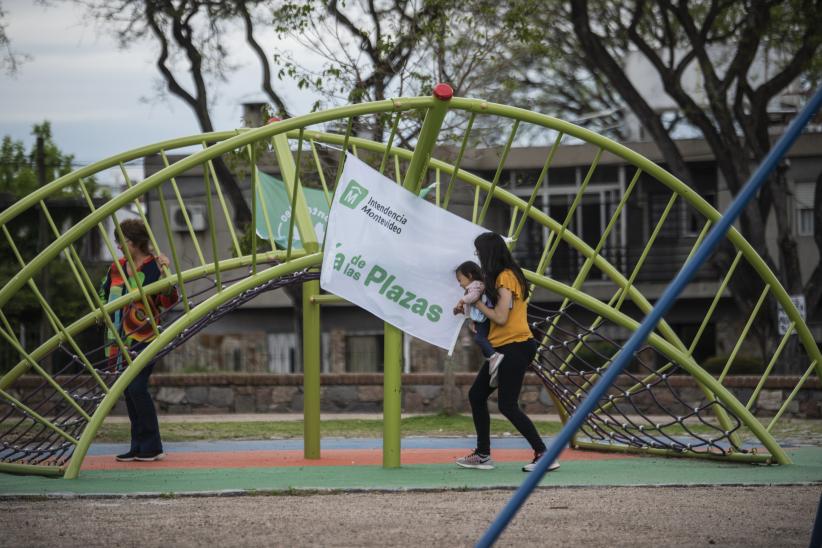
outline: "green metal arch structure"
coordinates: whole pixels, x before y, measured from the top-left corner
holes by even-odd
[[[149,145],[97,162],[56,180],[0,212],[4,244],[19,263],[19,271],[0,288],[0,341],[15,351],[19,361],[0,378],[0,471],[76,477],[97,430],[131,381],[152,360],[260,292],[287,285],[303,285],[306,457],[319,459],[319,306],[335,297],[320,294],[316,274],[322,262],[322,247],[308,215],[303,184],[321,187],[330,203],[348,151],[393,174],[398,183],[415,192],[430,181],[435,187],[435,204],[470,217],[471,221],[502,233],[507,224],[514,251],[526,222],[548,233],[540,260],[526,272],[538,291],[548,291],[562,298],[560,309],[549,314],[533,303],[535,333],[541,333],[541,349],[533,366],[564,419],[609,362],[609,355],[595,372],[574,370],[574,359],[595,340],[604,345],[601,326],[606,323],[618,332],[629,333],[639,325],[634,315],[647,313],[652,305],[635,284],[673,207],[685,207],[705,222],[695,242],[691,254],[721,214],[695,191],[650,160],[609,139],[559,119],[518,108],[465,98],[415,97],[352,105],[281,121],[258,128],[195,135]],[[594,417],[573,444],[585,448],[786,464],[791,460],[770,433],[811,374],[822,375],[822,354],[796,308],[770,268],[738,231],[731,229],[726,240],[735,253],[730,267],[717,280],[717,290],[694,340],[684,342],[667,322],[660,322],[638,363],[650,352],[663,366],[652,365],[643,378],[631,377],[599,406],[603,417]],[[135,204],[140,216],[147,220],[140,201],[152,191],[160,198],[161,220],[148,224],[154,247],[171,255],[174,267],[158,282],[134,289],[113,303],[101,303],[96,294],[96,281],[85,268],[75,247],[89,233],[98,232],[113,256],[115,251],[105,225],[114,225],[115,239],[123,241],[116,213]],[[277,249],[267,217],[269,237],[260,239],[252,229],[249,249],[245,250],[212,162],[226,157],[243,158],[248,170],[247,185],[255,224],[257,200],[261,199],[258,163],[264,159],[275,161],[291,200],[288,245]],[[81,334],[97,325],[110,329],[109,315],[131,303],[174,287],[183,295],[174,320],[155,327],[156,338],[138,355],[123,354],[129,366],[118,372],[99,367],[78,341]],[[742,265],[757,275],[761,292],[720,375],[714,376],[692,357],[693,350],[733,277]],[[611,154],[635,171],[597,244],[587,243],[575,230],[574,217],[604,154]],[[639,184],[651,186],[670,197],[631,271],[609,262],[603,252],[610,234],[637,196],[631,193]],[[711,434],[690,428],[686,419],[671,410],[669,423],[636,425],[630,418],[617,425],[608,415],[644,392],[654,399],[674,370],[693,378],[702,395],[693,415]],[[554,218],[534,204],[551,171],[553,158],[564,135],[595,146],[596,152],[564,218]],[[787,333],[768,347],[767,364],[751,397],[743,404],[728,387],[726,381],[754,323],[780,305],[791,321]],[[186,210],[176,179],[199,172],[207,204],[209,230],[202,243],[185,214],[188,236],[198,255],[192,264],[183,264],[172,236],[166,193]],[[551,145],[539,177],[529,186],[528,200],[502,187],[500,179],[518,132],[524,128]],[[806,371],[766,426],[754,414],[758,395],[795,333]],[[399,466],[399,349],[396,329],[386,325],[384,466]],[[41,272],[58,261],[69,268],[89,309],[76,317],[59,318],[38,286]],[[509,128],[493,177],[484,178],[461,167],[475,128]],[[35,296],[53,329],[53,336],[30,349],[21,341],[20,328],[7,318],[25,289]],[[129,188],[97,208],[83,181],[104,170],[120,167]],[[48,246],[38,252],[17,248],[18,218],[34,213],[44,216],[50,229]],[[88,208],[66,231],[55,224],[48,200],[76,187]],[[567,284],[551,277],[552,259],[561,247],[579,254],[579,269]],[[137,184],[130,182],[124,164],[158,154],[166,166]],[[71,355],[72,374],[48,371],[42,364],[55,351]],[[372,123],[391,128],[385,143],[355,136],[353,127],[367,128]],[[585,290],[594,273],[598,284],[612,291],[609,299],[596,298]],[[572,310],[581,310],[589,325],[568,335]],[[694,445],[679,439],[693,433],[707,443]],[[301,247],[293,245],[296,230],[300,231]],[[169,154],[183,154],[179,161],[169,162]],[[411,148],[394,145],[398,140],[415,145]],[[622,310],[627,301],[637,313]],[[690,403],[680,399],[676,405],[687,408]],[[345,130],[328,131],[324,124]]]

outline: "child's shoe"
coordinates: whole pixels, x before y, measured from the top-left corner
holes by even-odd
[[[498,383],[498,371],[500,363],[504,359],[504,355],[500,353],[496,352],[489,357],[489,372],[490,376],[489,387],[497,387]]]

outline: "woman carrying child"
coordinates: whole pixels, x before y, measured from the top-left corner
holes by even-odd
[[[474,242],[482,271],[486,292],[495,304],[493,308],[486,306],[480,298],[473,305],[490,320],[489,341],[495,351],[503,355],[498,371],[498,406],[500,411],[528,441],[535,453],[532,462],[523,466],[522,471],[531,472],[546,449],[545,445],[533,423],[519,407],[518,400],[526,371],[536,352],[537,344],[533,338],[527,320],[527,308],[528,288],[524,274],[511,255],[502,237],[495,233],[487,232],[477,237]],[[490,374],[488,365],[482,365],[469,392],[469,397],[477,438],[477,447],[471,454],[456,461],[457,465],[464,468],[491,469],[495,466],[490,455],[490,417],[487,401],[494,388],[489,386]],[[559,469],[559,462],[555,461],[547,470]]]

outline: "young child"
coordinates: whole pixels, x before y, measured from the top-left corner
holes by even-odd
[[[486,306],[492,307],[484,295],[485,287],[480,266],[472,261],[466,261],[458,266],[455,272],[458,283],[465,291],[464,295],[453,310],[455,314],[462,313],[472,320],[475,341],[480,348],[483,355],[489,363],[489,369],[490,379],[489,386],[496,387],[498,368],[500,363],[504,357],[502,353],[497,353],[488,341],[488,335],[490,327],[490,323],[484,314],[472,305],[484,297]]]

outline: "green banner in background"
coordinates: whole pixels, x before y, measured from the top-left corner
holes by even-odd
[[[256,205],[256,230],[258,237],[267,240],[273,239],[280,248],[286,248],[288,244],[288,236],[291,213],[291,201],[283,181],[260,171],[259,176],[259,187],[261,191],[262,201],[258,193]],[[329,208],[324,192],[321,190],[302,187],[316,235],[320,244],[323,243]],[[293,248],[302,247],[299,231],[295,223]],[[266,216],[263,211],[263,206],[265,206],[270,226],[266,223]]]

